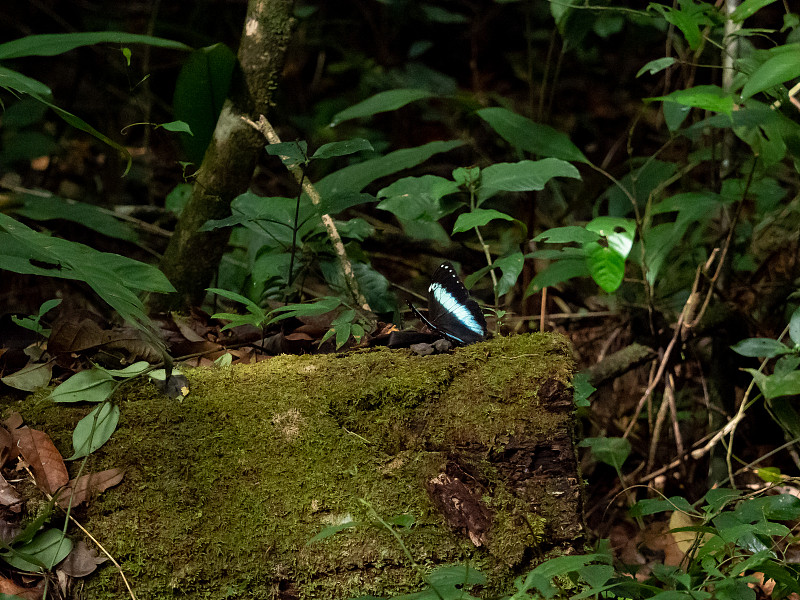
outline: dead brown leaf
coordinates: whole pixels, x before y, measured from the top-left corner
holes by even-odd
[[[13,411],[15,412],[10,413],[8,417],[3,422],[3,424],[9,431],[15,429],[19,428],[23,423],[23,419],[19,412]]]
[[[22,497],[11,484],[8,483],[4,477],[0,474],[0,502],[3,506],[8,507],[15,505],[22,501]]]
[[[34,472],[38,487],[50,494],[54,494],[59,488],[68,483],[69,479],[68,473],[62,457],[47,434],[43,432],[25,426],[12,430],[12,434],[15,446],[24,460],[30,465]]]
[[[58,571],[63,572],[71,577],[84,577],[92,573],[101,564],[108,559],[105,557],[99,557],[97,551],[87,545],[85,541],[80,540],[75,543],[71,552],[58,567]]]
[[[0,576],[0,593],[17,596],[26,600],[41,600],[43,596],[43,592],[40,583],[33,587],[27,588],[19,586],[11,580],[4,577]]]
[[[102,492],[111,487],[118,485],[122,480],[125,472],[117,467],[96,473],[81,476],[76,480],[72,480],[59,492],[57,503],[65,509],[71,502],[73,508],[86,501],[93,496]]]
[[[11,459],[15,453],[13,447],[13,441],[11,433],[4,427],[0,425],[0,466],[5,464],[7,460]]]

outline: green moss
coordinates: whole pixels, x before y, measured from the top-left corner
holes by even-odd
[[[539,395],[545,378],[568,384],[573,367],[569,348],[561,336],[536,334],[497,339],[460,349],[449,355],[418,357],[407,351],[367,351],[343,356],[281,356],[249,366],[187,371],[191,394],[181,402],[162,397],[148,384],[128,387],[120,402],[122,418],[112,440],[90,458],[90,471],[119,466],[126,469],[124,483],[100,496],[83,516],[90,530],[122,565],[140,600],[186,596],[194,598],[271,598],[294,592],[303,598],[347,598],[364,594],[395,594],[419,589],[419,576],[409,565],[404,550],[386,529],[374,524],[362,498],[383,518],[412,513],[415,526],[401,532],[404,545],[424,568],[468,558],[501,587],[531,559],[564,509],[550,490],[511,489],[494,463],[512,440],[546,438],[553,430],[570,431],[571,411],[548,411]],[[487,546],[476,549],[462,534],[449,529],[427,495],[425,483],[442,471],[455,454],[484,482],[484,501],[495,514]],[[70,431],[87,409],[53,405],[40,396],[32,398],[22,410],[27,423],[45,428],[65,455],[70,453]],[[108,565],[86,581],[86,598],[119,598],[125,592],[116,570]],[[324,527],[349,521],[365,523],[308,546],[306,542]]]

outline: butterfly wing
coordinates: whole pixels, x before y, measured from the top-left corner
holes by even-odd
[[[486,322],[483,314],[478,304],[470,298],[467,290],[449,262],[445,262],[435,272],[428,290],[428,322],[437,331],[445,337],[456,343],[465,345],[484,340],[486,333]]]

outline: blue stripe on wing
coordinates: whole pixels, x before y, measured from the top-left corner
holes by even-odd
[[[484,326],[479,323],[467,306],[459,302],[442,284],[434,282],[429,286],[429,291],[446,312],[452,315],[464,326],[478,335],[484,335],[485,331]]]

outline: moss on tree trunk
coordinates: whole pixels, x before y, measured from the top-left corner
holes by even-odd
[[[440,564],[467,561],[490,578],[482,596],[509,590],[511,579],[550,553],[572,552],[582,535],[581,494],[572,440],[573,413],[569,382],[573,366],[570,348],[560,335],[533,334],[497,339],[456,350],[453,354],[421,357],[399,350],[364,351],[344,356],[279,356],[255,365],[188,371],[191,393],[183,402],[164,398],[147,383],[130,390],[120,403],[122,418],[113,438],[89,459],[91,472],[115,466],[127,469],[122,485],[103,493],[78,517],[122,565],[140,600],[160,598],[299,598],[342,599],[368,594],[389,595],[418,590],[423,584],[396,538],[375,519],[413,514],[415,525],[397,531],[414,560],[426,570]],[[65,452],[73,424],[87,411],[39,399],[22,411],[27,422],[48,431]],[[122,582],[113,566],[105,566],[85,582],[84,598],[125,598]],[[309,545],[308,541],[324,528],[350,522],[359,524]]]

